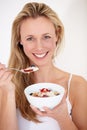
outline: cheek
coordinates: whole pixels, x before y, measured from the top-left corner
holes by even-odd
[[[25,54],[28,55],[30,52],[32,48],[28,46],[23,45],[23,49]]]
[[[48,44],[48,48],[52,50],[54,50],[56,47],[56,42],[52,41]]]

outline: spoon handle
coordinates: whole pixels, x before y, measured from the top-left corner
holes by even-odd
[[[20,70],[16,68],[8,68],[9,70],[13,70],[18,71],[24,73],[30,73],[38,70],[39,68],[35,66],[32,66],[25,69],[22,69]]]

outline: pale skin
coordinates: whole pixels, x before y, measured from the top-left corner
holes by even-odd
[[[67,92],[67,88],[69,77],[70,74],[63,71],[55,67],[52,62],[52,59],[56,46],[57,37],[55,33],[55,29],[52,23],[47,19],[43,17],[39,17],[35,19],[33,19],[31,18],[24,21],[23,22],[21,26],[20,33],[21,37],[21,41],[20,42],[24,49],[25,54],[28,56],[31,61],[31,65],[33,63],[39,67],[39,69],[34,75],[36,80],[35,81],[36,83],[41,82],[49,82],[56,83],[61,85],[66,89],[65,94],[60,104],[55,107],[54,109],[50,110],[49,108],[45,107],[44,106],[45,112],[42,112],[33,106],[30,107],[39,115],[42,116],[48,116],[53,118],[59,123],[61,130],[87,130],[87,122],[86,124],[87,118],[86,114],[87,112],[87,100],[86,102],[87,96],[87,81],[81,77],[79,76],[73,75],[72,80],[70,86],[69,95],[69,99],[72,106],[72,120],[68,112],[66,101]],[[14,95],[13,83],[11,81],[12,75],[9,71],[5,71],[6,69],[4,65],[0,64],[0,68],[2,69],[3,67],[3,70],[0,70],[0,88],[2,94],[6,89],[6,92],[11,96]],[[16,121],[9,124],[14,127],[11,129],[16,130],[18,129],[16,115],[17,114],[13,114],[13,112],[16,113],[15,110],[15,100],[16,99],[12,98],[13,108],[12,106],[12,115],[7,115],[7,118],[14,121]],[[10,102],[10,97],[8,99],[8,103],[7,107],[9,110]],[[2,77],[6,76],[11,78],[7,78],[3,80],[2,79]],[[3,112],[2,106],[1,105],[0,107],[2,114]],[[3,116],[3,114],[1,119],[5,119],[6,119],[6,117]],[[10,83],[7,86],[7,84],[5,81],[5,80]],[[7,88],[11,88],[9,87],[10,85],[12,89],[11,90]],[[9,129],[5,128],[8,130],[12,130],[8,128]],[[1,81],[3,81],[3,83],[1,83]],[[5,82],[5,86],[3,85]],[[2,124],[3,124],[3,120],[2,120]],[[15,129],[12,129],[14,128],[15,126]],[[6,129],[1,129],[4,130]]]
[[[10,72],[6,69],[5,65],[4,65],[0,63],[0,130],[7,130],[5,129],[10,130],[18,130],[17,120],[16,111],[15,96],[15,86],[11,81],[11,80],[13,76],[11,73],[12,72]]]

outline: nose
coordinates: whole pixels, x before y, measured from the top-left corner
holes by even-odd
[[[41,40],[42,39],[37,39],[36,44],[36,49],[38,50],[42,50],[43,46]]]

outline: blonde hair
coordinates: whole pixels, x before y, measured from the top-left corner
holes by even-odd
[[[19,13],[15,19],[13,23],[12,30],[11,47],[11,52],[9,62],[9,67],[13,67],[21,69],[22,68],[28,67],[30,65],[28,57],[24,54],[23,48],[21,44],[20,43],[20,28],[21,24],[23,21],[24,20],[31,17],[33,18],[42,17],[42,16],[48,18],[53,24],[55,28],[56,35],[58,36],[58,40],[56,44],[58,49],[61,45],[61,43],[63,36],[64,30],[62,22],[60,20],[55,12],[47,5],[43,3],[39,3],[34,2],[30,3],[27,3]],[[37,122],[38,122],[38,120],[35,113],[34,113],[30,107],[30,106],[24,94],[24,89],[29,85],[34,83],[33,73],[28,75],[27,74],[25,75],[21,73],[13,71],[14,75],[13,82],[15,83],[16,89],[16,102],[17,106],[19,109],[23,117],[29,120],[31,120]]]

